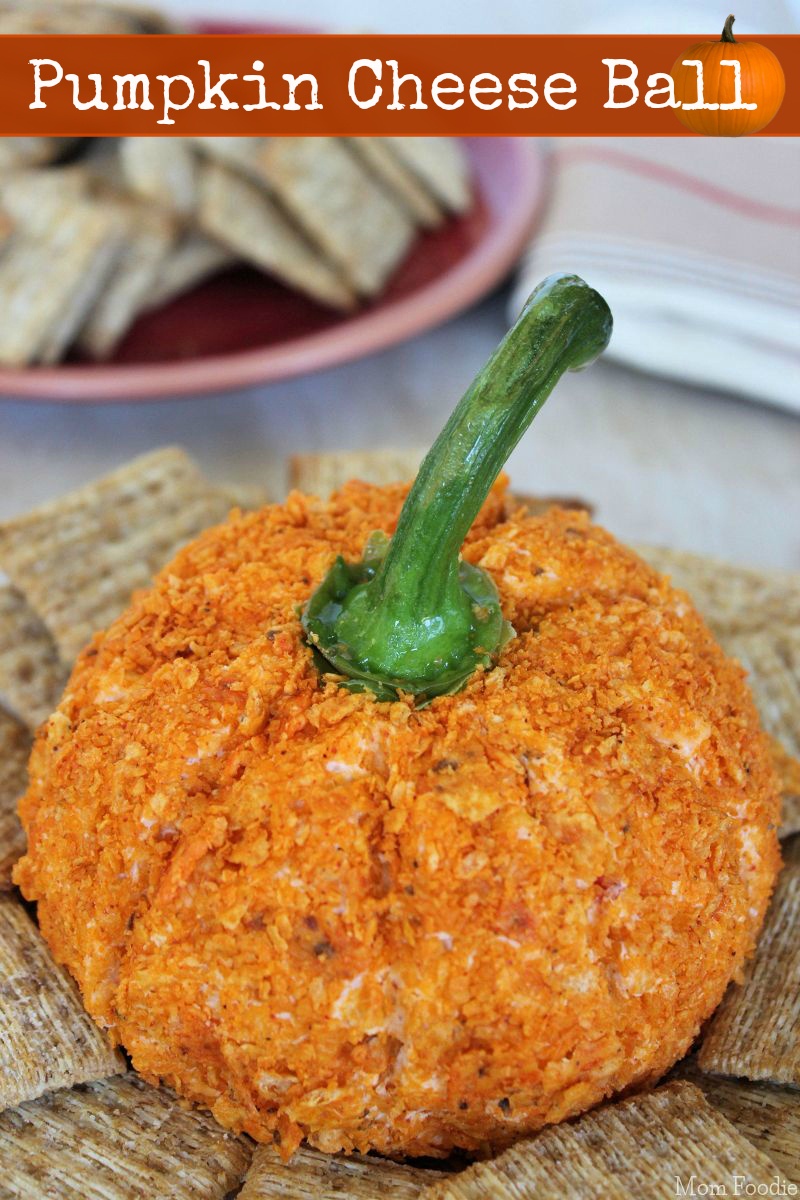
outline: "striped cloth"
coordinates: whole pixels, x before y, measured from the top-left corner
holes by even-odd
[[[534,284],[548,273],[565,270],[581,274],[606,297],[614,313],[615,331],[608,355],[635,368],[713,389],[735,393],[800,412],[800,150],[794,141],[775,139],[660,138],[656,139],[575,139],[560,141],[554,150],[552,191],[545,218],[525,256],[511,304],[515,316]]]

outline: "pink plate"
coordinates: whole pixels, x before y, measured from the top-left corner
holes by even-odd
[[[478,198],[471,213],[421,237],[379,300],[353,315],[335,314],[256,271],[238,267],[216,277],[168,305],[139,319],[109,362],[95,363],[75,357],[54,368],[0,369],[0,397],[75,403],[101,403],[156,399],[246,387],[323,369],[373,353],[434,326],[474,303],[504,278],[516,261],[531,231],[542,196],[544,174],[541,152],[533,140],[505,138],[466,140]]]

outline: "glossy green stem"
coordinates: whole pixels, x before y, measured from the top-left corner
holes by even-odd
[[[402,510],[397,529],[387,548],[372,546],[372,561],[349,568],[340,561],[307,606],[303,621],[312,644],[326,656],[332,668],[384,696],[402,690],[426,697],[459,688],[479,665],[490,666],[509,632],[502,621],[496,590],[486,574],[459,562],[459,554],[467,533],[506,460],[564,372],[585,367],[605,349],[611,333],[611,314],[604,300],[575,275],[547,278],[532,294],[518,320],[463,397],[426,458]]]
[[[405,504],[387,555],[372,587],[377,602],[418,613],[434,608],[449,584],[458,554],[470,528],[505,462],[565,371],[578,369],[593,361],[607,344],[612,324],[606,302],[577,277],[559,276],[546,280],[533,292],[518,320],[460,401],[423,463]],[[451,568],[446,575],[441,569],[445,563]]]

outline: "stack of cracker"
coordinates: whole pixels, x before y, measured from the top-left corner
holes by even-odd
[[[0,366],[56,363],[72,349],[95,361],[111,357],[140,314],[162,306],[222,270],[240,262],[254,267],[327,308],[345,313],[381,295],[419,235],[470,209],[472,198],[467,162],[459,143],[448,139],[324,138],[154,138],[115,139],[81,144],[75,139],[0,139],[0,303],[7,318],[0,330]],[[128,7],[53,0],[19,0],[0,4],[0,33],[114,33],[179,32],[156,14]]]
[[[11,867],[25,847],[14,804],[26,783],[27,753],[36,727],[56,705],[71,663],[93,632],[113,620],[182,543],[225,516],[230,506],[257,504],[264,499],[211,485],[182,450],[164,449],[140,458],[95,483],[0,526],[0,566],[10,581],[0,588],[0,1157],[2,1200],[224,1200],[238,1195],[243,1200],[566,1200],[670,1200],[677,1195],[793,1195],[800,1180],[800,842],[800,769],[795,761],[800,733],[800,575],[749,571],[695,556],[647,548],[642,553],[690,593],[722,642],[746,665],[765,725],[772,732],[785,793],[783,840],[785,863],[757,950],[741,984],[733,984],[691,1057],[678,1065],[669,1082],[528,1138],[489,1162],[401,1165],[370,1156],[332,1157],[304,1148],[285,1164],[273,1149],[225,1132],[205,1113],[190,1110],[168,1091],[143,1082],[85,1013],[72,979],[53,961],[30,912],[11,885]],[[421,455],[390,450],[384,453],[298,456],[290,464],[291,484],[324,497],[353,475],[377,483],[409,478]],[[553,502],[540,497],[524,501],[535,509]]]

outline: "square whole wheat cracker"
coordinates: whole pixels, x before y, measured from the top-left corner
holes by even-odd
[[[780,838],[786,838],[800,831],[800,761],[792,757],[775,738],[771,738],[773,762],[780,781],[782,806],[782,821],[780,831]]]
[[[424,1186],[441,1178],[441,1173],[370,1156],[332,1156],[304,1147],[298,1150],[288,1163],[283,1163],[275,1150],[262,1145],[257,1149],[238,1200],[357,1200],[378,1200],[381,1196],[391,1200],[417,1200]]]
[[[236,256],[228,249],[204,234],[189,230],[175,244],[163,261],[145,302],[146,309],[151,310],[163,306],[179,296],[186,293],[218,272],[234,264],[237,260]]]
[[[19,168],[40,166],[57,161],[75,145],[77,139],[69,138],[43,137],[0,137],[0,172]],[[3,22],[3,14],[0,12],[0,27]]]
[[[468,211],[472,203],[469,163],[461,143],[456,139],[444,137],[398,137],[380,139],[386,151],[402,163],[420,182],[426,189],[448,212],[459,215]]]
[[[367,298],[378,293],[408,251],[416,232],[415,221],[400,199],[388,191],[364,161],[347,143],[347,138],[197,138],[193,139],[208,157],[231,167],[258,187],[262,197],[290,218],[312,246],[316,258],[334,270],[349,289]]]
[[[70,664],[96,631],[105,628],[124,610],[133,591],[148,585],[153,575],[167,563],[179,548],[207,527],[226,518],[231,505],[224,490],[210,486],[188,455],[178,448],[165,448],[138,458],[99,480],[0,526],[0,565],[50,631],[63,661]]]
[[[32,732],[55,710],[62,693],[68,673],[60,659],[53,639],[43,623],[27,602],[23,594],[13,587],[0,585],[0,703],[22,720]]]
[[[446,217],[444,208],[407,166],[403,161],[389,151],[381,138],[371,137],[347,138],[348,146],[386,188],[404,207],[415,222],[423,229],[433,229],[441,225]]]
[[[25,849],[25,836],[17,814],[17,802],[27,786],[27,766],[31,745],[31,739],[26,727],[0,708],[0,891],[5,891],[12,886],[11,874],[13,866]]]
[[[249,483],[234,484],[226,483],[223,489],[231,508],[238,508],[244,511],[256,511],[270,502],[270,495],[268,489],[262,485]]]
[[[794,758],[800,758],[800,621],[795,626],[777,622],[755,632],[723,634],[720,639],[722,646],[729,655],[738,659],[747,672],[749,684],[761,716],[764,727]]]
[[[478,1164],[423,1191],[424,1200],[576,1200],[610,1200],[675,1200],[679,1182],[688,1189],[692,1180],[722,1185],[733,1196],[736,1175],[757,1187],[786,1183],[772,1159],[751,1144],[723,1115],[707,1103],[701,1091],[690,1083],[674,1082],[656,1091],[603,1107],[571,1123],[551,1127],[533,1139],[519,1143],[492,1161]]]
[[[420,447],[406,450],[377,450],[310,453],[292,455],[289,460],[288,477],[289,488],[325,499],[352,479],[378,485],[408,481],[414,478],[426,452]]]
[[[674,585],[687,592],[717,636],[738,635],[777,626],[788,627],[800,625],[800,573],[786,570],[747,568],[725,562],[710,556],[640,544],[634,549],[658,571],[670,576]]]
[[[360,295],[369,298],[380,292],[408,251],[416,234],[414,223],[398,202],[386,192],[362,163],[336,138],[313,137],[299,138],[266,138],[257,153],[256,167],[260,177],[285,209]]]
[[[800,866],[790,862],[782,871],[753,957],[747,967],[743,983],[731,985],[705,1034],[696,1059],[701,1070],[722,1075],[800,1086]]]
[[[790,837],[783,842],[781,848],[783,860],[786,864],[800,865],[800,834]]]
[[[65,969],[57,966],[32,920],[15,895],[0,895],[0,1110],[32,1100],[52,1090],[109,1077],[125,1069],[124,1060],[84,1010],[77,988]]]
[[[679,1064],[674,1073],[676,1078],[688,1080],[701,1089],[711,1105],[718,1110],[752,1143],[770,1157],[791,1182],[800,1185],[800,1096],[795,1090],[762,1083],[754,1083],[706,1074],[698,1069],[695,1059],[691,1057]]]
[[[239,171],[257,180],[259,176],[255,164],[259,150],[266,139],[262,137],[236,137],[194,136],[188,139],[206,158],[234,167]]]
[[[176,222],[171,216],[141,204],[120,204],[119,209],[127,224],[127,236],[113,271],[79,331],[78,342],[81,349],[95,359],[106,359],[112,354],[134,323],[138,315],[148,307],[149,298],[162,272],[164,262],[177,241],[178,233]]]
[[[349,481],[355,479],[378,485],[411,481],[416,475],[426,452],[422,447],[406,449],[384,449],[357,451],[341,451],[295,454],[289,458],[288,480],[289,488],[326,498]],[[555,506],[593,511],[589,503],[575,497],[551,496],[537,496],[515,493],[511,497],[511,503],[523,505],[531,515],[537,515]]]
[[[54,362],[67,350],[107,282],[123,249],[124,230],[117,213],[105,205],[67,195],[50,205],[50,217],[44,228],[38,214],[30,227],[17,224],[0,259],[0,292],[4,319],[0,327],[0,363],[9,366]]]
[[[192,217],[197,207],[198,193],[197,180],[198,170],[197,153],[189,139],[175,137],[165,138],[126,137],[119,142],[119,157],[124,181],[133,193],[141,199],[152,202],[160,209],[186,220]]]
[[[181,1107],[166,1089],[155,1089],[131,1073],[61,1091],[0,1114],[0,1159],[3,1163],[0,1196],[9,1200],[109,1200],[221,1200],[241,1182],[252,1152],[250,1143],[223,1130],[209,1115]]]
[[[4,171],[0,176],[0,202],[15,227],[36,235],[46,235],[47,229],[66,201],[75,201],[89,197],[92,176],[83,163],[42,169],[33,168]]]
[[[115,0],[103,6],[128,21],[132,33],[151,34],[176,34],[189,32],[182,23],[158,8],[147,4],[121,3]],[[89,0],[93,11],[98,7],[96,0]],[[86,2],[79,7],[85,11]],[[58,0],[61,4],[65,0]]]
[[[354,293],[338,271],[326,261],[317,249],[287,217],[261,186],[221,163],[206,160],[200,168],[197,220],[203,232],[243,260],[267,272],[325,305],[341,310],[352,308],[355,302]]]
[[[0,4],[0,33],[33,34],[43,33],[56,34],[121,34],[178,32],[177,28],[163,15],[144,6],[110,3],[81,2],[77,0],[16,0]]]

